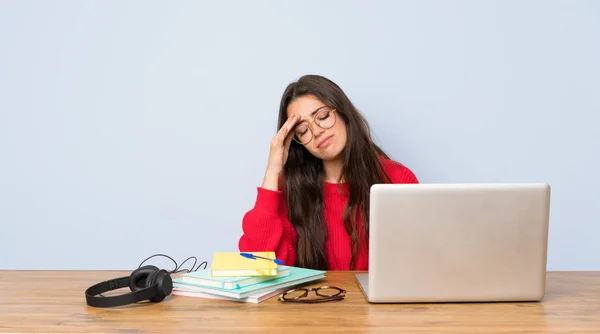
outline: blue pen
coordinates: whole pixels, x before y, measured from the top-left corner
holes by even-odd
[[[274,259],[260,256],[251,254],[249,253],[240,253],[241,256],[252,259],[262,259],[266,260],[273,261],[278,264],[283,265],[284,263],[284,261],[279,259]]]

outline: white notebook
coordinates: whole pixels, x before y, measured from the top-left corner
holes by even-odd
[[[172,295],[178,295],[183,296],[203,298],[223,300],[230,301],[252,303],[259,303],[281,293],[286,292],[287,288],[278,289],[254,295],[249,296],[241,299],[222,296],[212,294],[198,291],[194,291],[177,288],[173,288]]]

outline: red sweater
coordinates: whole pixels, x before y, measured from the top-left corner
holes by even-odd
[[[282,259],[286,265],[294,266],[296,261],[295,247],[296,243],[296,233],[294,227],[287,218],[286,205],[282,191],[273,191],[259,187],[254,208],[245,214],[242,221],[243,234],[239,241],[239,251],[244,252],[275,251],[277,258]],[[338,192],[336,184],[324,182],[324,216],[327,227],[326,253],[329,270],[350,270],[351,250],[351,240],[344,227],[343,215],[347,200],[346,196]],[[382,158],[383,165],[393,183],[418,183],[416,176],[409,169],[398,163]],[[360,247],[356,259],[356,270],[368,270],[368,247]]]

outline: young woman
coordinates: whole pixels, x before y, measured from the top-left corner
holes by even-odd
[[[273,251],[287,265],[324,270],[368,270],[369,193],[371,185],[378,183],[418,183],[416,176],[406,167],[390,159],[371,139],[369,125],[337,84],[321,76],[307,75],[289,85],[284,91],[280,105],[278,124],[279,131],[272,140],[266,172],[261,186],[257,188],[258,192],[254,208],[244,215],[242,223],[243,234],[239,241],[239,249],[243,252]]]

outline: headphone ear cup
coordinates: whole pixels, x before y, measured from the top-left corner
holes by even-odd
[[[130,276],[129,283],[130,290],[134,292],[147,288],[147,282],[150,275],[155,274],[160,270],[155,266],[151,265],[147,265],[139,268],[132,272]]]
[[[172,290],[172,279],[167,271],[163,269],[155,272],[149,275],[146,281],[146,287],[150,287],[154,285],[158,285],[158,291],[157,295],[151,298],[150,301],[155,302],[159,302],[166,298],[166,296],[170,295]]]
[[[145,288],[151,287],[152,286],[156,283],[156,279],[158,274],[160,271],[158,270],[149,274],[146,279],[144,284]]]

